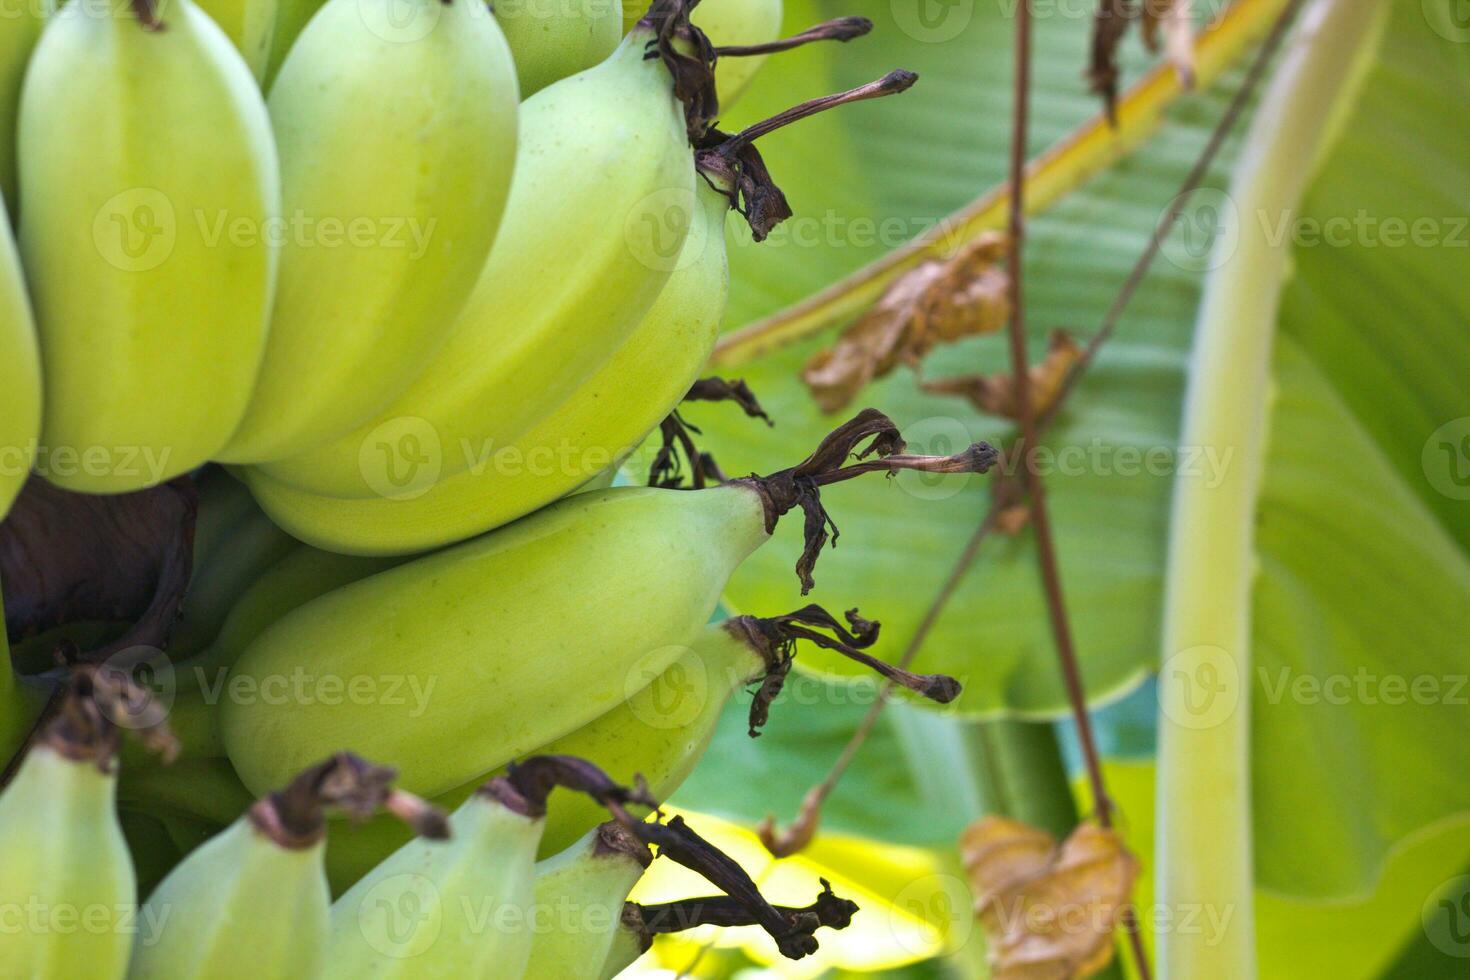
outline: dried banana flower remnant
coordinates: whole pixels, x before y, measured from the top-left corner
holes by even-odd
[[[990,233],[973,240],[948,260],[927,260],[894,282],[871,311],[850,326],[831,349],[817,353],[803,368],[802,378],[823,410],[830,413],[844,409],[870,381],[889,375],[900,363],[916,367],[935,346],[968,337],[1002,331],[1009,317],[1008,277],[1003,264],[1008,249],[1003,235]]]
[[[958,395],[967,398],[980,412],[1019,421],[1022,413],[1016,396],[1014,378],[1009,372],[991,375],[974,375],[924,381],[921,386],[928,393]],[[1054,406],[1068,376],[1084,355],[1083,349],[1064,331],[1055,331],[1051,336],[1045,359],[1029,368],[1029,392],[1034,417],[1044,415]]]
[[[1192,88],[1194,80],[1194,50],[1190,0],[1141,0],[1141,7],[1127,0],[1100,0],[1094,19],[1090,61],[1086,74],[1092,91],[1103,97],[1109,122],[1116,125],[1116,106],[1121,72],[1117,60],[1118,50],[1132,21],[1141,19],[1143,40],[1150,53],[1159,51],[1160,27],[1164,35],[1167,53],[1184,88]]]
[[[1142,35],[1149,52],[1157,53],[1160,48],[1159,34],[1162,27],[1164,49],[1169,60],[1173,65],[1183,88],[1193,88],[1195,73],[1194,43],[1191,16],[1191,0],[1146,0],[1143,9]]]
[[[961,839],[961,852],[976,898],[975,911],[987,938],[993,980],[1070,980],[1095,975],[1111,962],[1117,920],[1130,901],[1139,865],[1114,832],[1090,823],[1081,824],[1059,847],[1052,835],[1015,821],[989,816],[968,827]]]

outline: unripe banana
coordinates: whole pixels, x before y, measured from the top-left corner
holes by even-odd
[[[705,627],[680,657],[660,673],[631,675],[629,699],[571,734],[536,750],[540,754],[586,758],[619,782],[645,781],[653,797],[666,800],[684,783],[706,751],[732,695],[767,677],[784,678],[795,639],[814,641],[851,656],[877,639],[877,624],[855,620],[856,634],[846,632],[829,616],[810,608],[788,616],[769,619],[741,617]],[[401,827],[380,818],[357,827],[334,826],[327,868],[335,889],[353,883],[408,838]],[[602,810],[585,797],[566,798],[549,814],[541,848],[542,856],[561,852],[602,819]],[[959,688],[946,678],[918,677],[886,667],[883,672],[909,688],[919,688],[939,700],[951,700]],[[486,777],[481,777],[433,800],[444,809],[458,806]],[[762,695],[752,721],[762,721],[770,695]],[[836,634],[835,642],[813,631],[818,628]]]
[[[683,652],[677,646],[709,619],[730,572],[767,537],[760,498],[741,486],[692,493],[630,488],[575,495],[495,533],[344,587],[298,608],[259,636],[231,671],[261,690],[330,684],[376,685],[376,695],[331,703],[310,695],[278,699],[226,700],[219,716],[229,757],[249,788],[268,787],[326,745],[351,745],[402,768],[405,787],[425,796],[446,792],[572,731],[626,699],[628,672],[638,666],[659,672]],[[562,671],[547,668],[575,656],[575,683]]]
[[[387,404],[417,375],[456,322],[496,237],[515,159],[518,96],[511,55],[499,28],[478,0],[330,0],[301,34],[269,91],[269,112],[280,154],[285,228],[279,287],[261,374],[241,426],[217,457],[233,463],[290,457],[343,434]]]
[[[783,0],[702,0],[692,15],[692,22],[703,30],[716,47],[760,45],[775,41],[780,37],[783,19]],[[741,96],[764,64],[766,55],[721,57],[716,66],[716,85],[722,110],[728,110]]]
[[[114,494],[159,483],[197,467],[221,448],[241,419],[263,351],[276,268],[276,252],[258,232],[280,212],[276,157],[265,108],[250,72],[221,30],[190,0],[167,0],[156,28],[145,24],[146,0],[138,0],[139,14],[122,4],[71,3],[49,19],[28,71],[20,109],[21,252],[34,300],[46,389],[42,474],[66,490]],[[252,232],[239,238],[229,230],[241,225]]]
[[[453,475],[416,496],[342,500],[295,489],[256,467],[244,471],[252,492],[270,517],[294,536],[320,548],[352,554],[387,555],[416,553],[460,541],[524,516],[569,493],[632,451],[675,407],[709,357],[723,316],[729,287],[723,221],[730,207],[727,198],[702,180],[697,183],[698,215],[667,285],[631,337],[572,395],[508,448],[498,448],[488,465]]]
[[[0,929],[0,963],[6,976],[46,979],[79,977],[121,980],[126,970],[137,903],[135,874],[116,808],[116,749],[119,733],[114,723],[133,709],[142,708],[128,719],[145,738],[157,729],[159,713],[136,699],[137,691],[87,668],[74,671],[53,719],[32,746],[13,781],[0,795],[0,839],[9,843],[0,866],[0,899],[7,907],[7,928]],[[155,744],[169,746],[166,734],[158,734]]]
[[[18,108],[26,69],[46,19],[54,11],[54,3],[49,0],[28,0],[17,8],[9,10],[0,25],[0,190],[3,194],[5,207],[14,216],[18,200],[16,174],[16,147]]]
[[[243,818],[192,852],[161,884],[145,905],[145,914],[164,923],[161,933],[135,945],[129,977],[136,978],[228,980],[237,977],[315,978],[320,975],[323,945],[328,932],[330,897],[321,865],[323,846],[319,840],[303,848],[277,841],[248,818]]]
[[[612,980],[630,967],[651,948],[652,938],[643,927],[635,908],[621,920],[610,941],[608,951],[599,971],[586,974],[601,980]]]
[[[182,856],[161,820],[148,814],[120,809],[118,817],[135,871],[138,902],[142,901],[179,862]]]
[[[6,373],[6,383],[0,391],[0,520],[4,519],[29,474],[41,427],[42,388],[35,325],[8,219],[0,223],[0,361]]]
[[[287,788],[256,803],[247,814],[193,852],[163,881],[142,909],[144,920],[158,925],[158,931],[133,946],[129,976],[135,980],[226,980],[253,977],[311,980],[321,975],[330,928],[330,896],[322,862],[325,848],[325,807],[337,805],[359,815],[371,812],[394,795],[387,789],[392,773],[343,754],[302,773]],[[418,827],[436,827],[432,816]]]
[[[216,638],[231,609],[266,571],[302,546],[268,518],[250,499],[249,492],[233,478],[221,472],[212,474],[201,487],[192,573],[179,617],[169,638],[168,653],[173,661],[195,656],[207,649]],[[241,493],[245,496],[243,512],[239,507]]]
[[[262,88],[268,91],[296,40],[312,18],[324,4],[325,0],[278,0],[266,70],[262,78]]]
[[[672,263],[687,236],[688,221],[670,228],[665,219],[692,196],[694,178],[685,120],[669,71],[661,58],[644,58],[653,29],[641,26],[601,65],[545,88],[523,105],[518,165],[500,237],[451,336],[409,388],[373,419],[345,437],[293,459],[269,463],[262,468],[280,482],[316,493],[347,498],[413,495],[474,465],[484,452],[515,442],[553,407],[559,405],[623,343],[651,307],[670,275]]]
[[[536,864],[532,926],[535,937],[526,976],[533,978],[591,978],[607,959],[622,917],[623,904],[651,861],[650,849],[614,821],[595,828],[566,850]]]
[[[732,571],[768,538],[781,514],[800,506],[807,515],[808,542],[797,571],[809,589],[811,568],[826,538],[818,488],[868,472],[908,469],[957,473],[984,471],[996,454],[985,445],[945,459],[894,455],[903,445],[890,421],[871,409],[840,428],[805,463],[769,478],[756,477],[700,491],[624,488],[574,495],[496,532],[339,589],[298,608],[258,637],[236,664],[231,678],[296,692],[285,698],[227,699],[219,719],[227,752],[246,785],[258,792],[324,746],[353,745],[402,768],[405,786],[424,795],[440,794],[575,730],[626,699],[632,671],[661,672],[709,619]],[[881,458],[847,466],[848,456],[869,440]],[[333,690],[353,689],[355,698],[317,696],[328,678]]]
[[[295,545],[286,555],[259,575],[231,607],[208,649],[175,662],[175,683],[180,694],[202,692],[214,703],[224,696],[224,685],[230,669],[253,640],[268,627],[298,606],[341,587],[394,567],[399,562],[389,559],[356,557],[321,551],[304,545]]]
[[[10,843],[0,867],[0,893],[7,907],[27,916],[23,928],[0,929],[0,960],[8,976],[44,978],[121,978],[125,973],[131,936],[124,927],[136,906],[136,882],[126,842],[115,813],[115,774],[100,768],[94,758],[71,759],[63,750],[43,742],[31,750],[12,784],[0,796],[0,838]],[[70,925],[59,917],[65,915],[77,917]]]
[[[263,79],[270,55],[277,13],[277,0],[200,0],[199,4],[224,31],[241,55],[257,80]]]
[[[617,48],[623,34],[619,0],[498,0],[494,7],[494,13],[504,32],[514,57],[522,99],[528,98],[548,85],[594,66],[609,56]]]

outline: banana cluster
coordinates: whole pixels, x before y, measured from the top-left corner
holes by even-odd
[[[892,421],[869,409],[836,430],[805,460],[768,475],[726,481],[680,426],[679,403],[718,390],[762,415],[741,384],[701,382],[731,291],[725,227],[733,209],[760,240],[791,212],[753,141],[819,110],[905,91],[917,77],[903,71],[728,134],[716,122],[767,56],[811,41],[851,39],[873,25],[847,17],[780,40],[780,0],[663,0],[629,11],[607,0],[409,0],[70,0],[0,21],[0,185],[10,226],[0,233],[0,514],[44,547],[53,533],[84,555],[58,596],[44,596],[46,558],[19,569],[0,523],[0,571],[34,575],[22,646],[0,677],[0,834],[23,843],[0,862],[0,907],[131,909],[135,928],[0,930],[0,974],[40,978],[590,977],[615,975],[659,933],[702,924],[760,924],[789,958],[813,952],[817,927],[843,928],[855,910],[825,891],[811,910],[772,908],[736,865],[656,807],[690,775],[737,692],[752,689],[751,735],[766,723],[801,642],[816,643],[940,703],[959,693],[952,678],[915,675],[870,656],[878,624],[809,606],[781,616],[712,622],[729,579],[795,509],[804,517],[804,548],[794,566],[805,596],[830,528],[821,488],[871,472],[982,473],[996,457],[988,445],[943,458],[908,455]],[[164,491],[184,517],[149,611],[160,638],[130,647],[121,594],[76,575],[108,575],[107,530],[146,553],[133,519]],[[704,874],[723,894],[672,908],[625,905],[651,850]],[[676,488],[678,468],[661,452],[652,486],[611,486],[626,460],[655,431],[687,450],[695,489]],[[170,728],[165,763],[119,733],[160,730]],[[574,906],[578,921],[540,929],[535,912]],[[90,521],[66,528],[69,502],[85,501]],[[152,698],[116,678],[146,672]]]
[[[723,205],[729,197],[696,180],[689,114],[675,91],[681,86],[669,25],[713,63],[717,48],[687,22],[697,0],[661,1],[625,29],[621,0],[509,0],[490,9],[476,0],[149,0],[103,4],[29,4],[0,28],[0,183],[18,247],[0,239],[0,349],[10,382],[0,399],[0,517],[31,471],[69,491],[111,495],[159,485],[212,460],[235,465],[283,526],[310,542],[365,554],[407,553],[461,539],[523,515],[608,471],[672,409],[704,364],[725,305]],[[775,40],[780,0],[705,0],[715,41],[746,46]],[[549,450],[559,454],[555,464],[515,465]],[[749,73],[762,57],[728,61]]]
[[[785,950],[813,951],[817,927],[844,928],[848,922],[768,905],[745,872],[678,819],[645,823],[629,814],[629,805],[657,806],[645,788],[627,790],[585,759],[539,755],[480,785],[450,814],[392,786],[395,772],[341,752],[303,770],[283,787],[255,801],[226,828],[194,846],[171,831],[148,840],[146,824],[120,818],[117,808],[120,739],[125,731],[170,759],[179,751],[158,704],[115,669],[77,668],[49,721],[0,796],[0,833],[35,845],[16,849],[0,870],[7,925],[0,933],[0,958],[6,976],[111,980],[228,980],[234,978],[485,977],[591,977],[615,974],[649,945],[653,932],[700,925],[703,908],[719,907],[717,922],[762,924]],[[334,900],[326,875],[327,815],[332,810],[361,821],[381,809],[408,828],[409,838]],[[625,902],[653,859],[650,844],[723,890],[723,895],[653,911]],[[563,786],[613,817],[548,859],[536,861],[554,788]],[[139,877],[159,849],[174,851],[157,882]]]

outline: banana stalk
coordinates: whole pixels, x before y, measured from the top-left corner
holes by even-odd
[[[1169,550],[1160,692],[1157,863],[1160,901],[1170,908],[1232,909],[1231,928],[1221,937],[1204,938],[1169,929],[1159,934],[1159,975],[1164,978],[1227,977],[1249,980],[1256,972],[1250,793],[1251,594],[1254,571],[1253,533],[1264,455],[1271,356],[1282,280],[1288,273],[1289,250],[1269,241],[1259,216],[1292,213],[1355,85],[1358,69],[1379,39],[1390,6],[1373,0],[1319,0],[1304,11],[1292,49],[1284,57],[1245,143],[1218,241],[1235,246],[1208,279],[1203,294],[1180,444],[1231,448],[1236,462],[1216,485],[1182,473],[1176,479]]]

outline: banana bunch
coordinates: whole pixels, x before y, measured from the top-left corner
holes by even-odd
[[[448,835],[442,813],[390,788],[393,772],[341,753],[301,773],[287,787],[260,800],[241,818],[192,852],[159,885],[141,909],[142,919],[158,924],[150,935],[132,945],[128,976],[140,980],[226,980],[233,977],[317,977],[323,972],[330,931],[330,896],[324,869],[326,808],[337,807],[360,819],[384,806],[426,837],[442,839]]]
[[[591,375],[524,434],[459,474],[444,477],[438,463],[428,468],[437,481],[404,491],[343,500],[291,480],[303,473],[294,463],[247,468],[242,475],[271,519],[302,540],[325,549],[363,555],[406,555],[461,541],[524,516],[560,498],[628,456],[679,403],[710,356],[723,318],[730,285],[724,226],[744,170],[742,159],[758,137],[835,106],[905,91],[917,76],[897,71],[876,82],[800,106],[714,144],[694,156],[695,185],[687,200],[668,199],[693,215],[677,223],[688,230],[660,294],[629,337]],[[390,461],[400,455],[391,443],[379,445]],[[441,445],[437,434],[430,433],[429,443]]]
[[[710,622],[732,573],[797,509],[806,529],[795,570],[805,596],[830,529],[821,489],[869,473],[984,473],[997,455],[983,444],[946,458],[908,455],[892,421],[868,409],[834,431],[802,462],[769,475],[726,481],[681,425],[681,400],[728,396],[761,415],[741,384],[696,382],[712,352],[731,290],[725,225],[736,210],[759,241],[792,212],[754,145],[762,136],[829,107],[904,92],[917,77],[902,71],[727,134],[716,123],[768,56],[812,41],[853,39],[873,25],[844,17],[782,40],[780,0],[662,0],[625,12],[612,0],[462,0],[135,0],[28,10],[0,33],[0,189],[15,227],[0,230],[0,353],[12,379],[0,397],[0,565],[13,599],[0,672],[0,832],[16,844],[0,867],[0,899],[130,915],[137,928],[0,930],[0,973],[37,979],[98,978],[613,976],[661,934],[701,925],[760,925],[790,959],[815,951],[817,929],[846,927],[856,909],[825,890],[808,909],[772,907],[741,868],[658,804],[694,770],[737,691],[751,689],[750,734],[764,726],[803,641],[846,655],[925,698],[947,702],[959,692],[952,678],[911,674],[871,656],[878,624],[809,606],[783,616]],[[626,901],[655,853],[703,875],[720,893],[656,908]],[[660,436],[649,487],[613,486],[626,459]],[[694,490],[681,490],[677,448],[690,459]]]

